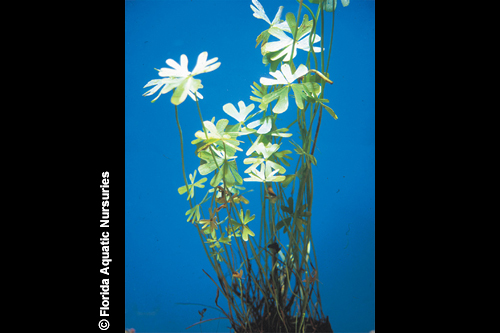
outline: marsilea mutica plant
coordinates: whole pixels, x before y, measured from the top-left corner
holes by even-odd
[[[166,61],[168,67],[157,70],[160,77],[147,83],[145,87],[153,87],[143,96],[157,95],[152,102],[173,90],[170,101],[174,106],[181,147],[183,182],[177,193],[187,196],[189,207],[186,213],[187,218],[196,228],[207,256],[217,276],[218,283],[211,277],[217,287],[216,303],[220,311],[236,332],[250,332],[260,328],[302,332],[309,331],[325,320],[322,310],[319,290],[318,269],[312,236],[313,168],[317,163],[314,153],[324,110],[337,120],[337,116],[324,96],[325,84],[333,84],[328,73],[331,44],[326,48],[323,36],[325,16],[336,11],[336,0],[309,0],[309,6],[298,0],[298,14],[287,13],[282,20],[282,5],[271,22],[258,0],[252,0],[251,9],[255,18],[264,20],[270,26],[258,35],[256,48],[260,45],[263,65],[269,66],[269,76],[253,83],[250,100],[254,103],[242,100],[235,105],[228,103],[221,107],[230,119],[204,120],[200,106],[203,97],[199,90],[203,87],[199,76],[214,71],[221,65],[217,58],[208,59],[208,52],[201,52],[194,67],[190,72],[186,55],[180,55],[180,64],[171,58]],[[177,109],[189,97],[196,103],[201,125],[192,142],[201,164],[187,177],[184,162],[184,142]],[[250,211],[249,201],[244,196],[244,183],[260,183],[260,186],[249,185],[261,192],[260,224],[256,224],[255,213]],[[292,112],[298,116],[291,124],[279,124],[278,115],[285,112]],[[228,305],[225,309],[217,304],[219,292],[226,298]],[[289,140],[295,151],[281,149],[284,140]],[[301,52],[306,54],[304,63],[295,63],[294,59]],[[244,168],[235,161],[238,155],[243,157]],[[348,6],[349,0],[341,0],[344,6]],[[299,137],[292,141],[292,132]],[[242,146],[248,144],[245,152]],[[333,20],[331,30],[333,36]]]

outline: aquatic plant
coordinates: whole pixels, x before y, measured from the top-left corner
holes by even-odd
[[[236,122],[232,125],[228,119],[204,120],[200,106],[202,83],[196,76],[216,70],[220,65],[217,58],[208,59],[207,51],[201,53],[193,70],[188,71],[188,57],[181,55],[180,64],[170,58],[165,62],[171,67],[158,69],[160,79],[151,80],[145,87],[153,87],[143,95],[148,97],[159,91],[155,101],[162,95],[174,90],[171,98],[179,130],[184,184],[178,190],[180,195],[186,194],[190,208],[186,211],[187,220],[195,226],[206,254],[216,274],[216,280],[207,274],[216,286],[215,304],[236,332],[310,332],[331,331],[330,325],[322,310],[319,288],[319,274],[312,234],[313,168],[318,162],[314,154],[323,111],[327,111],[334,119],[339,119],[324,97],[325,85],[333,83],[328,72],[331,49],[331,40],[327,56],[324,41],[317,31],[324,35],[325,12],[332,12],[332,33],[337,0],[307,0],[317,6],[315,13],[303,0],[298,0],[298,14],[288,13],[282,21],[283,5],[279,9],[274,19],[270,21],[258,0],[252,0],[251,10],[254,16],[271,25],[257,37],[257,45],[261,45],[262,63],[269,66],[269,76],[253,83],[251,101],[259,103],[256,112],[254,103],[247,105],[243,100],[238,103],[238,110],[231,102],[222,106],[223,111]],[[196,102],[201,128],[191,143],[196,146],[195,152],[201,163],[187,179],[184,161],[184,143],[177,107],[184,102],[188,95]],[[260,225],[255,222],[256,217],[249,208],[249,200],[243,196],[244,183],[260,183],[261,202]],[[297,127],[300,143],[289,140],[295,149],[296,165],[291,167],[293,151],[280,149],[284,139],[290,138],[292,125]],[[246,150],[244,179],[236,162],[237,154],[245,151],[240,147],[245,136],[252,145]],[[295,110],[297,118],[285,127],[279,127],[277,115]],[[305,64],[294,64],[298,49],[308,53]],[[228,302],[227,309],[223,309],[217,302],[221,293]],[[196,194],[209,185],[202,199],[198,203]],[[207,177],[194,181],[198,173],[211,178],[207,185]],[[204,310],[199,323],[222,318],[215,318],[202,321]],[[341,0],[345,7],[350,0]],[[290,104],[290,97],[296,100]]]

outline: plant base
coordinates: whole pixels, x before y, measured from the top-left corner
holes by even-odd
[[[294,332],[298,331],[298,327],[300,324],[300,320],[297,321],[295,317],[289,317],[286,321],[286,326],[281,320],[276,322],[263,320],[257,323],[251,323],[249,328],[241,328],[236,330],[236,333],[251,332],[258,333],[275,333],[279,332],[283,333],[290,332]],[[333,333],[329,320],[328,316],[323,320],[313,320],[306,317],[304,323],[306,329],[299,332],[314,333]]]

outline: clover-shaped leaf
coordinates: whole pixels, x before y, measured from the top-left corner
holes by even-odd
[[[278,11],[273,21],[274,22],[271,22],[266,14],[264,9],[263,7],[258,0],[252,0],[253,5],[250,5],[250,6],[254,13],[253,16],[259,19],[261,19],[265,20],[268,24],[273,25],[277,23],[279,23],[282,11],[284,7],[280,6]]]
[[[262,110],[265,110],[266,108],[267,107],[263,107],[262,100],[262,99],[266,94],[267,96],[267,87],[264,85],[259,85],[259,84],[255,82],[254,81],[252,86],[251,84],[252,92],[255,96],[250,96],[250,100],[261,103],[258,107]]]
[[[288,132],[288,128],[284,128],[280,129],[272,130],[269,134],[273,135],[271,136],[282,137],[290,137],[293,135],[290,133],[285,133]]]
[[[225,160],[221,168],[210,182],[211,186],[215,186],[224,180],[224,184],[229,187],[238,184],[242,185],[243,181],[237,170],[237,166],[235,161],[227,162]]]
[[[258,0],[252,0],[253,5],[250,5],[253,12],[253,16],[259,19],[263,19],[265,21],[269,24],[271,28],[275,27],[290,32],[289,28],[286,22],[282,22],[280,18],[284,7],[280,6],[276,15],[273,21],[271,22],[266,14],[264,9],[262,5],[260,4]],[[262,47],[266,44],[268,39],[270,35],[267,29],[260,34],[257,38],[257,42],[256,47],[262,42]]]
[[[297,148],[293,150],[295,150],[297,154],[305,156],[307,160],[309,160],[313,165],[317,165],[317,161],[315,157],[314,156],[310,154],[305,152],[299,145],[292,141],[289,141]]]
[[[293,84],[294,81],[310,72],[302,63],[292,75],[290,66],[287,64],[283,64],[280,71],[270,72],[269,74],[275,79],[263,78],[260,79],[260,83],[264,85],[284,85],[284,86],[264,96],[263,96],[260,108],[264,108],[271,102],[278,99],[278,101],[272,111],[278,114],[285,112],[288,108],[289,103],[288,100],[288,95],[291,88],[294,92],[297,106],[302,109],[304,108],[303,100],[305,97],[303,91],[308,88],[303,88],[303,84]],[[316,88],[311,85],[311,89]]]
[[[252,146],[247,152],[247,155],[249,155],[255,151],[256,152],[260,155],[262,155],[266,160],[271,156],[279,149],[280,145],[278,144],[273,144],[269,143],[265,144],[262,142],[258,142],[257,144]]]
[[[187,221],[188,222],[198,222],[200,219],[200,208],[202,204],[209,200],[209,199],[208,195],[210,191],[208,191],[205,195],[205,196],[201,202],[194,206],[185,213],[185,215],[189,215]]]
[[[212,235],[212,239],[208,238],[206,243],[211,244],[209,247],[213,249],[215,247],[219,248],[221,247],[220,243],[226,244],[227,245],[231,245],[230,240],[231,242],[231,236],[226,237],[224,232],[221,236],[218,240],[215,236]]]
[[[243,179],[241,177],[238,173],[237,166],[236,162],[234,160],[237,156],[227,157],[225,159],[223,151],[214,150],[214,155],[206,151],[202,151],[199,153],[199,157],[206,162],[198,166],[198,170],[202,175],[206,175],[210,173],[219,168],[216,174],[210,182],[211,186],[216,187],[223,179],[227,187],[232,186],[243,183]]]
[[[284,150],[286,151],[275,152],[274,155],[277,158],[285,165],[289,167],[290,165],[285,159],[293,160],[292,159],[292,157],[286,155],[293,153],[289,150]]]
[[[329,102],[329,100],[316,97],[320,94],[314,90],[312,94],[309,89],[312,87],[310,86],[305,86],[305,88],[309,95],[309,97],[313,102],[317,102],[318,103],[325,109],[326,109],[329,114],[336,120],[338,120],[338,116],[335,113],[330,107],[325,104]],[[318,83],[314,83],[312,84],[316,84]]]
[[[243,215],[243,209],[241,209],[239,213],[241,219],[243,224],[245,225],[255,219],[255,215],[251,215],[250,217],[250,210],[247,209],[245,213],[245,215]]]
[[[146,92],[143,96],[149,96],[153,94],[161,88],[160,93],[152,102],[156,101],[160,95],[165,94],[174,89],[175,90],[170,101],[175,105],[182,104],[188,95],[194,100],[196,101],[196,97],[202,100],[203,96],[196,92],[203,87],[201,80],[193,78],[196,75],[213,71],[220,66],[220,62],[215,63],[219,58],[213,58],[207,61],[208,53],[203,51],[198,57],[196,66],[191,73],[188,69],[188,59],[186,55],[181,55],[181,60],[179,65],[174,59],[169,59],[165,62],[172,68],[162,68],[159,70],[159,76],[166,78],[149,81],[144,88],[154,86],[153,88]]]
[[[245,106],[245,102],[241,101],[237,103],[240,110],[239,113],[236,109],[233,104],[229,103],[225,104],[223,107],[224,112],[233,118],[239,123],[242,124],[245,122],[246,118],[250,112],[254,109],[255,105],[253,104],[248,105],[250,106]]]
[[[216,238],[215,234],[215,230],[218,229],[217,217],[214,209],[213,213],[210,207],[209,209],[210,217],[210,219],[203,219],[198,221],[199,224],[202,225],[202,230],[203,230],[207,233],[211,233],[212,238]],[[208,229],[205,228],[209,227],[208,228]]]
[[[246,225],[255,218],[255,215],[250,216],[250,210],[246,210],[245,214],[242,208],[240,212],[239,211],[239,216],[242,223],[241,224],[233,220],[230,220],[230,223],[236,226],[242,227],[243,231],[242,232],[242,237],[244,241],[248,241],[248,235],[252,236],[253,237],[255,236],[254,232]]]
[[[198,222],[200,219],[200,205],[195,205],[195,206],[188,210],[185,215],[189,215],[187,221],[188,222],[189,222],[194,218],[193,222]]]
[[[189,184],[187,189],[186,186],[182,186],[178,188],[178,193],[181,195],[189,191],[187,200],[194,197],[194,187],[204,188],[206,186],[202,184],[207,181],[207,178],[203,178],[198,181],[195,184],[194,180],[196,176],[197,171],[195,170],[193,175],[189,174],[189,178],[191,182],[191,186]]]
[[[240,230],[239,228],[240,224],[236,222],[238,224],[234,225],[235,220],[229,219],[229,220],[232,225],[225,228],[228,233],[228,238],[235,237],[241,237]]]
[[[207,132],[199,131],[194,134],[199,139],[192,142],[194,144],[198,143],[201,141],[204,143],[196,150],[199,151],[205,149],[209,146],[216,143],[221,146],[226,145],[236,150],[243,151],[238,146],[241,141],[235,139],[238,135],[238,133],[230,132],[228,133],[224,131],[227,126],[229,122],[227,119],[220,119],[215,126],[212,121],[204,121],[204,126]]]
[[[243,179],[248,182],[252,181],[259,182],[280,182],[285,180],[286,176],[275,176],[281,170],[275,167],[279,166],[279,165],[270,161],[265,162],[258,165],[254,164],[248,169],[246,171],[250,177]],[[259,165],[260,165],[260,170],[257,169]]]
[[[255,235],[255,234],[249,227],[245,225],[243,228],[242,237],[244,241],[248,241],[248,235],[252,236],[253,238]]]
[[[264,78],[260,78],[260,83],[266,85],[274,85],[279,84],[288,85],[292,83],[297,79],[302,76],[306,75],[309,71],[305,65],[301,64],[293,74],[292,73],[290,65],[284,64],[280,71],[272,72],[268,73],[275,78],[274,79]]]
[[[257,167],[264,163],[273,169],[278,171],[281,174],[285,173],[286,169],[280,165],[272,161],[263,159],[261,158],[248,158],[244,160],[245,165],[246,164],[252,164],[246,171],[245,169],[245,173],[249,173],[251,172]]]
[[[244,159],[244,164],[252,164],[248,169],[243,172],[250,174],[252,180],[249,181],[259,181],[254,178],[257,177],[263,180],[260,181],[265,181],[265,179],[269,179],[269,181],[281,181],[281,176],[274,176],[272,169],[282,174],[282,173],[286,172],[285,168],[269,158],[277,154],[279,159],[281,160],[285,157],[291,159],[285,155],[291,151],[285,151],[282,153],[276,153],[279,149],[280,145],[269,142],[267,140],[264,136],[260,135],[254,143],[245,154],[255,156]],[[256,168],[260,166],[265,163],[264,170],[258,171]],[[261,157],[255,157],[256,154]],[[287,162],[286,166],[290,166]]]
[[[256,133],[261,134],[266,134],[270,132],[272,128],[272,117],[270,116],[266,116],[268,117],[264,117],[261,119],[248,124],[248,128],[253,129],[257,127],[258,126],[260,126]]]
[[[213,251],[210,255],[211,257],[215,257],[217,260],[217,261],[221,262],[223,261],[222,254],[224,251],[224,249],[220,248],[218,249]]]
[[[262,53],[265,54],[271,52],[278,52],[270,59],[274,61],[278,59],[284,57],[283,61],[287,62],[294,58],[297,54],[297,50],[300,49],[309,52],[310,50],[309,36],[313,25],[313,21],[308,20],[308,16],[304,14],[304,18],[301,25],[297,30],[297,35],[294,42],[293,36],[288,36],[283,30],[276,27],[273,27],[268,30],[269,34],[279,39],[279,41],[271,42],[267,42],[262,48]],[[295,32],[295,17],[290,12],[286,17],[286,21],[290,31]],[[312,44],[319,42],[322,38],[315,33],[312,37]],[[318,47],[313,47],[313,52],[320,52],[322,48]],[[293,48],[293,54],[291,53]]]
[[[232,201],[237,204],[242,203],[249,204],[249,200],[244,197],[241,195],[235,195],[231,198],[231,202]]]

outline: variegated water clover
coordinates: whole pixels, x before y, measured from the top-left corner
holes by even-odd
[[[238,174],[236,163],[234,160],[236,151],[243,151],[238,146],[241,141],[237,140],[238,132],[233,132],[234,126],[227,128],[229,121],[226,119],[221,119],[215,124],[211,121],[203,121],[205,131],[199,131],[194,135],[198,138],[191,143],[197,146],[196,154],[201,160],[201,164],[197,170],[203,175],[207,175],[215,171],[216,172],[210,183],[214,188],[223,180],[226,186],[232,186],[236,184],[243,184],[242,177]]]
[[[223,106],[223,111],[230,116],[236,120],[240,125],[244,125],[250,112],[254,109],[255,105],[251,104],[248,106],[245,105],[244,101],[241,101],[237,103],[240,110],[239,113],[236,109],[233,104],[229,103],[228,103]]]
[[[257,47],[260,43],[264,65],[270,65],[269,77],[260,78],[260,85],[254,82],[251,100],[259,103],[257,112],[252,112],[256,106],[240,101],[235,105],[228,103],[222,106],[223,111],[234,120],[220,119],[203,120],[199,100],[204,97],[198,92],[203,86],[195,76],[215,70],[220,66],[216,58],[208,59],[207,51],[201,53],[193,70],[189,72],[187,56],[181,55],[180,64],[170,58],[165,62],[171,67],[158,70],[161,79],[151,80],[144,88],[153,86],[144,96],[160,92],[152,102],[174,89],[171,101],[174,105],[180,140],[184,185],[178,188],[179,195],[186,193],[190,208],[186,213],[187,218],[197,229],[207,256],[217,276],[217,293],[222,292],[228,301],[229,313],[223,311],[235,332],[253,332],[258,330],[306,332],[306,325],[323,320],[319,292],[317,264],[312,239],[311,225],[313,190],[313,169],[318,163],[314,154],[321,122],[322,113],[325,109],[337,120],[335,113],[325,104],[330,102],[325,98],[325,83],[333,84],[328,73],[328,61],[325,56],[324,40],[316,32],[324,33],[324,11],[334,11],[337,0],[308,0],[317,5],[316,14],[305,4],[306,0],[300,0],[297,18],[290,12],[281,19],[284,7],[280,6],[272,22],[258,0],[251,0],[253,16],[268,23],[269,27],[257,37]],[[201,161],[187,179],[184,162],[183,138],[178,116],[178,106],[189,96],[196,102],[202,130],[195,132],[195,154]],[[244,182],[260,182],[261,199],[260,234],[255,238],[257,229],[248,225],[255,218],[245,206],[251,202],[242,196]],[[297,107],[297,119],[285,127],[279,125],[279,116],[290,107],[290,91]],[[248,137],[251,145],[242,163],[247,165],[244,179],[238,170],[236,153],[243,151],[241,137]],[[294,147],[297,165],[290,167],[292,150],[279,150],[293,133],[298,133],[300,142],[290,142]],[[210,185],[201,202],[196,192],[203,189],[208,178],[195,179],[198,172],[203,176],[211,175]],[[305,61],[297,67],[293,64],[299,50],[308,54]],[[268,322],[270,326],[257,328],[254,324]],[[342,0],[344,7],[350,0]],[[300,13],[304,7],[308,14]],[[240,283],[244,275],[247,282]]]
[[[194,197],[194,188],[196,187],[203,188],[206,186],[202,184],[206,182],[207,178],[203,178],[198,181],[195,184],[194,180],[196,176],[197,171],[195,169],[194,175],[190,174],[189,176],[190,182],[191,180],[191,185],[188,185],[188,189],[187,190],[185,186],[178,187],[178,192],[181,196],[182,195],[188,191],[188,195],[187,200]]]
[[[151,101],[154,102],[163,94],[167,93],[173,89],[175,90],[171,99],[172,104],[177,105],[181,104],[185,100],[188,94],[195,102],[197,97],[202,100],[203,96],[199,93],[196,92],[203,87],[200,79],[195,79],[194,76],[204,73],[210,72],[216,69],[220,66],[220,62],[215,63],[219,58],[213,58],[207,61],[208,53],[203,51],[198,57],[196,66],[191,73],[188,69],[188,59],[186,55],[181,55],[181,60],[180,65],[172,59],[165,60],[166,62],[171,68],[162,68],[159,70],[159,76],[166,78],[162,79],[157,79],[149,81],[144,88],[154,86],[153,88],[146,92],[143,96],[149,96],[155,93],[161,88],[160,92],[156,98]]]
[[[289,13],[284,24],[287,24],[288,29],[281,29],[277,26],[270,28],[268,31],[271,35],[279,39],[279,41],[269,42],[262,46],[262,54],[273,53],[269,58],[273,61],[280,59],[283,61],[287,62],[296,57],[298,48],[309,53],[311,47],[309,46],[321,41],[321,37],[316,34],[309,36],[313,26],[313,21],[308,20],[308,18],[306,14],[301,25],[297,30],[296,27],[295,18],[293,14]],[[284,31],[292,33],[297,31],[297,34],[295,38],[288,36]],[[321,48],[313,45],[312,50],[315,52],[320,52]]]
[[[236,120],[242,126],[239,130],[241,135],[249,134],[251,133],[266,134],[270,132],[272,127],[272,117],[264,117],[249,124],[245,125],[246,120],[247,120],[258,114],[257,112],[249,117],[247,117],[250,112],[254,109],[255,105],[251,104],[247,107],[243,101],[239,101],[238,104],[240,110],[239,114],[233,104],[229,103],[223,106],[224,112]],[[258,126],[260,129],[255,130]]]
[[[308,74],[309,71],[306,66],[301,64],[293,74],[292,74],[290,66],[287,64],[283,64],[280,71],[272,72],[269,74],[275,79],[263,78],[260,79],[260,83],[267,86],[276,85],[281,85],[283,86],[262,97],[260,109],[266,109],[268,104],[277,99],[278,101],[272,110],[275,113],[283,113],[289,108],[288,95],[291,88],[293,90],[297,106],[302,110],[304,107],[304,101],[309,94],[310,97],[312,93],[319,95],[321,91],[321,86],[315,82],[301,83],[293,84],[297,79]]]
[[[271,25],[267,30],[263,31],[257,38],[257,46],[261,43],[261,52],[263,56],[263,64],[271,64],[271,71],[275,71],[277,67],[282,61],[287,62],[296,57],[298,48],[307,52],[312,49],[315,52],[320,52],[322,49],[314,44],[321,41],[321,37],[316,34],[310,35],[314,25],[313,20],[309,20],[307,15],[305,15],[301,25],[298,27],[294,16],[291,12],[286,15],[286,21],[282,21],[281,17],[283,6],[280,7],[272,23],[265,13],[263,6],[256,0],[252,0],[255,7],[251,5],[251,8],[254,12],[253,16],[264,20]],[[277,41],[268,41],[271,35],[279,39]],[[289,37],[286,33],[293,34]]]
[[[286,22],[281,20],[281,15],[284,7],[280,6],[278,11],[273,21],[271,22],[266,14],[264,9],[258,0],[252,0],[253,5],[249,5],[254,13],[253,16],[259,19],[262,19],[267,22],[270,26],[267,30],[263,31],[257,38],[257,47],[261,42],[263,48],[266,44],[271,34],[270,34],[269,30],[274,27],[286,31],[291,32]],[[262,55],[266,55],[265,54],[261,47]]]
[[[276,26],[282,29],[288,29],[288,26],[283,25],[283,22],[280,20],[282,12],[284,7],[280,6],[276,15],[273,21],[271,22],[266,14],[264,9],[263,7],[258,0],[252,0],[253,5],[250,5],[250,7],[254,13],[253,12],[253,16],[259,19],[262,19],[268,23],[271,27]]]

